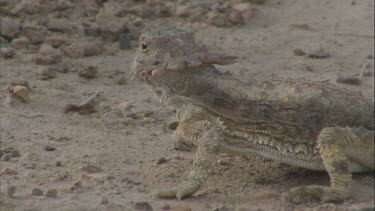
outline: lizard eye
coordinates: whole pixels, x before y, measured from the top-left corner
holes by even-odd
[[[147,44],[143,43],[141,45],[142,50],[146,50],[147,48]]]

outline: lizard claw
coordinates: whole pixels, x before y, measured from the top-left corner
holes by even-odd
[[[304,201],[314,199],[312,200],[317,200],[323,202],[339,202],[347,198],[349,198],[349,193],[330,187],[326,187],[317,185],[310,185],[312,186],[307,186],[297,187],[292,189],[282,197],[282,203],[284,204],[288,204],[290,203],[295,204],[299,204]]]

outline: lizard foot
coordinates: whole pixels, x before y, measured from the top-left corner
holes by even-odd
[[[191,180],[184,182],[184,183],[176,188],[166,189],[168,190],[162,190],[156,193],[156,195],[158,198],[167,199],[176,198],[179,200],[188,197],[192,195],[198,190],[200,186],[200,182],[196,180]]]
[[[347,192],[336,189],[335,188],[316,185],[310,185],[312,186],[307,186],[297,187],[292,189],[287,193],[283,196],[282,201],[283,203],[287,203],[300,204],[301,202],[313,199],[314,200],[318,200],[322,202],[340,202],[347,198],[350,196]]]

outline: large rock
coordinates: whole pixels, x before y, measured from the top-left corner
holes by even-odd
[[[11,39],[17,36],[18,33],[19,35],[21,28],[21,24],[18,22],[10,18],[6,17],[5,17],[1,19],[1,32],[0,30],[1,36],[2,36],[8,39]]]

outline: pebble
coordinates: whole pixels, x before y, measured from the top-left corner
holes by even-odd
[[[360,85],[361,83],[361,79],[359,77],[353,76],[339,76],[336,81],[338,83],[343,83],[353,85]]]
[[[42,66],[39,71],[39,75],[41,80],[46,80],[51,79],[56,77],[56,69],[57,69],[56,67],[48,66]]]
[[[330,57],[330,53],[323,48],[321,46],[320,48],[312,50],[309,51],[307,55],[310,58],[319,59],[328,58]]]
[[[97,173],[101,171],[101,168],[100,167],[89,164],[88,164],[84,166],[80,169],[89,173]]]
[[[187,17],[191,15],[191,6],[189,5],[180,5],[176,7],[176,15],[182,17]]]
[[[20,153],[19,150],[13,148],[13,150],[12,148],[10,152],[9,152],[11,157],[20,157]]]
[[[32,195],[37,196],[42,196],[43,195],[43,191],[39,188],[33,188],[32,191]]]
[[[171,210],[171,208],[169,204],[167,203],[165,203],[161,205],[160,208],[162,210]]]
[[[108,41],[113,42],[118,41],[120,37],[120,34],[128,32],[128,30],[124,23],[120,22],[113,22],[111,23],[103,23],[100,27],[101,37],[102,37],[104,41]]]
[[[69,41],[65,36],[61,35],[54,35],[56,36],[51,36],[46,38],[45,43],[49,44],[56,48],[57,48],[68,43]]]
[[[14,195],[16,191],[16,186],[12,185],[6,185],[5,190],[7,198],[8,197],[12,198]]]
[[[56,148],[48,144],[47,143],[44,147],[44,150],[47,151],[55,151],[56,149]]]
[[[99,40],[92,37],[83,37],[77,42],[75,42],[63,50],[66,55],[72,58],[80,58],[84,56],[89,56],[98,55],[102,53],[103,43]]]
[[[10,159],[10,158],[9,154],[5,153],[1,156],[1,161],[9,161]]]
[[[87,36],[93,36],[95,37],[100,35],[101,30],[100,26],[97,22],[93,22],[95,23],[92,23],[84,27],[84,31]]]
[[[123,50],[131,49],[131,44],[130,39],[131,41],[130,34],[128,33],[122,33],[120,34],[119,43],[119,48]]]
[[[176,130],[179,124],[179,121],[174,118],[171,118],[167,123],[167,125],[168,129],[172,130]]]
[[[69,66],[65,63],[61,62],[55,65],[55,67],[57,72],[61,73],[65,73],[69,72]]]
[[[158,165],[163,164],[167,162],[167,159],[164,157],[162,157],[158,159],[156,163]]]
[[[178,205],[174,207],[173,206],[173,211],[192,211],[192,208],[188,207],[190,206],[180,204]]]
[[[222,13],[216,13],[212,11],[208,13],[207,17],[209,22],[214,25],[221,27],[226,26],[228,22],[228,18],[227,15],[226,15]]]
[[[97,77],[98,71],[96,66],[89,66],[85,68],[80,70],[78,74],[79,74],[79,76],[90,79],[93,78]]]
[[[37,12],[40,4],[38,1],[30,0],[24,0],[17,4],[11,12],[12,15],[16,15],[18,16],[22,14],[22,13],[33,14]]]
[[[250,3],[239,3],[232,6],[233,9],[238,11],[242,13],[250,10],[251,6]]]
[[[302,56],[306,55],[306,51],[305,53],[302,49],[296,48],[297,49],[293,49],[293,54],[297,56]]]
[[[12,58],[15,54],[14,48],[10,46],[4,47],[6,46],[1,46],[1,57],[4,58]]]
[[[35,55],[33,59],[35,64],[43,65],[54,64],[55,64],[61,61],[62,59],[63,54],[62,54],[61,50],[57,49],[53,47],[49,44],[43,44],[40,49],[39,53],[40,54],[36,56]]]
[[[224,205],[220,205],[220,206],[213,209],[213,211],[233,211],[234,209]]]
[[[17,38],[14,38],[11,43],[14,48],[16,49],[20,49],[28,46],[30,42],[28,38],[26,37],[21,37]]]
[[[28,88],[24,86],[18,85],[17,85],[13,88],[12,93],[12,94],[22,101],[23,102],[28,102],[30,101],[28,93]]]
[[[55,167],[61,167],[62,165],[63,164],[59,161],[56,161],[55,163]]]
[[[51,198],[56,198],[57,196],[57,191],[58,193],[57,189],[50,189],[45,192],[45,196]]]
[[[127,80],[126,77],[122,76],[117,80],[117,84],[119,85],[123,85],[127,84]]]
[[[228,16],[228,18],[229,22],[236,25],[241,24],[245,23],[244,22],[244,20],[241,14],[242,13],[237,10],[231,10]]]
[[[133,206],[133,207],[135,210],[146,211],[153,211],[153,209],[151,205],[147,202],[135,202]]]
[[[4,17],[1,19],[0,28],[0,32],[1,36],[2,36],[8,39],[11,39],[18,35],[20,33],[21,27],[22,25],[18,22],[8,17]]]
[[[100,204],[104,205],[109,204],[109,199],[108,198],[103,196],[101,199]]]
[[[47,21],[46,26],[48,30],[58,32],[67,32],[72,30],[72,28],[69,22],[65,20],[61,19],[52,18]]]
[[[29,40],[30,44],[37,45],[43,43],[45,39],[46,35],[45,28],[41,26],[34,24],[25,24],[23,28],[23,32],[26,38],[27,37]]]

